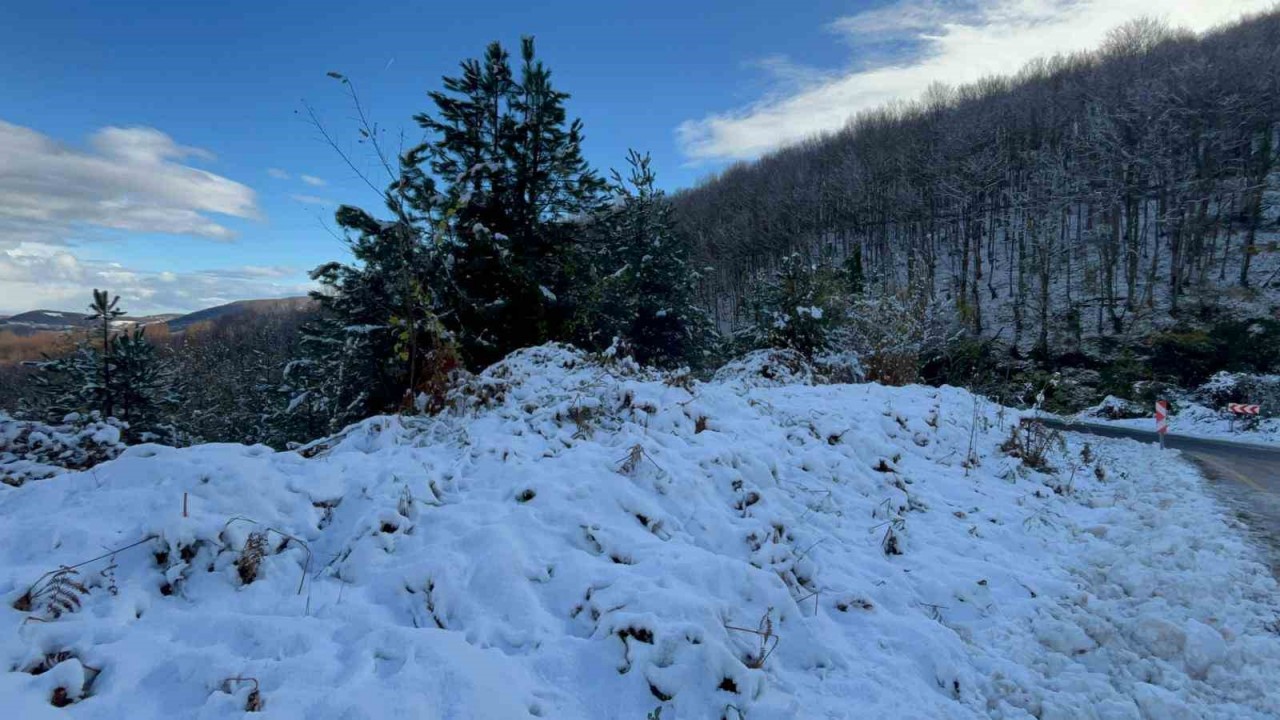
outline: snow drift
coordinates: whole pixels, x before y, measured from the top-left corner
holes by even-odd
[[[276,718],[646,718],[866,718],[1264,718],[1280,713],[1272,683],[1280,670],[1274,582],[1176,457],[1128,443],[1054,446],[1053,473],[1031,470],[999,449],[1018,416],[954,388],[794,385],[757,382],[759,362],[710,384],[648,373],[621,361],[598,362],[563,347],[520,351],[472,380],[454,398],[460,408],[435,418],[374,418],[295,453],[234,445],[136,446],[96,468],[0,489],[1,703],[16,717],[222,718],[254,710]]]

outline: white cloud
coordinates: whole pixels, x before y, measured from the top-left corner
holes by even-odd
[[[332,201],[318,196],[303,194],[291,194],[289,197],[295,201],[305,204],[323,206],[328,207],[336,204]]]
[[[942,0],[901,0],[893,3],[835,20],[827,27],[844,35],[851,42],[875,41],[880,38],[861,37],[865,34],[878,33],[899,33],[915,31],[932,31],[949,23],[966,22],[981,22],[982,14],[977,0],[946,2]]]
[[[1274,0],[992,0],[980,3],[976,0],[901,0],[897,3],[834,21],[829,27],[857,48],[891,44],[907,47],[907,54],[877,61],[875,51],[858,59],[856,68],[813,82],[821,73],[801,73],[790,63],[785,70],[802,80],[790,94],[774,94],[746,107],[682,123],[675,132],[683,153],[692,161],[749,158],[819,133],[840,128],[856,113],[891,101],[918,97],[935,81],[957,86],[989,75],[1010,73],[1034,58],[1092,48],[1098,45],[1110,30],[1136,17],[1156,16],[1178,26],[1200,31],[1240,17],[1241,13],[1268,10]]]
[[[321,187],[327,185],[327,181],[322,178],[308,174],[297,174],[296,178],[305,184],[314,187]],[[267,174],[274,179],[283,180],[293,180],[296,176],[283,169],[275,167],[271,167],[267,169]]]
[[[234,300],[302,295],[314,287],[304,273],[297,268],[266,266],[246,266],[189,272],[145,271],[115,263],[98,263],[83,260],[66,247],[29,243],[0,251],[0,313],[16,313],[37,308],[58,310],[81,311],[88,305],[90,288],[103,288],[121,296],[121,305],[133,315],[196,310]]]
[[[219,240],[229,240],[235,235],[217,217],[258,218],[255,193],[249,187],[220,176],[177,162],[185,158],[211,159],[209,152],[180,145],[159,130],[142,127],[107,127],[90,136],[89,151],[68,147],[34,130],[0,121],[0,248],[23,242],[61,242],[82,226],[199,236]]]

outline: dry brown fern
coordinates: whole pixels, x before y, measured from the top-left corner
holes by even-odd
[[[79,573],[72,567],[63,566],[44,575],[13,603],[14,608],[23,612],[32,612],[41,607],[45,618],[32,617],[37,620],[56,619],[67,613],[76,612],[82,605],[81,597],[89,595],[90,590],[78,579]]]
[[[235,564],[242,583],[246,585],[251,583],[257,578],[260,565],[266,554],[267,542],[267,535],[265,531],[254,531],[249,534],[241,553]]]

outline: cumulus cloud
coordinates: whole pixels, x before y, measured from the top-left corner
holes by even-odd
[[[26,242],[59,242],[84,225],[121,230],[191,235],[220,240],[230,240],[235,233],[220,222],[219,217],[256,218],[258,213],[254,191],[243,184],[178,162],[187,158],[211,159],[209,152],[180,145],[167,135],[155,129],[142,127],[107,127],[93,134],[85,151],[66,146],[34,130],[0,120],[0,247]]]
[[[855,113],[895,100],[917,98],[934,82],[956,85],[1012,71],[1034,58],[1094,48],[1110,30],[1136,17],[1151,16],[1165,19],[1174,25],[1200,31],[1237,18],[1244,13],[1270,9],[1272,0],[972,0],[901,0],[892,4],[833,21],[829,28],[854,47],[855,58],[848,70],[825,77],[819,72],[801,72],[789,61],[781,66],[801,80],[790,93],[773,93],[749,106],[682,123],[675,132],[682,151],[692,162],[749,158],[822,132],[841,128]],[[763,63],[774,74],[780,62],[775,58]]]
[[[321,178],[311,175],[304,174],[299,176],[299,179],[303,182],[314,187],[318,187],[326,185],[326,181]]]
[[[15,313],[38,308],[80,311],[88,304],[90,287],[105,288],[121,296],[121,304],[133,315],[190,311],[243,299],[305,295],[314,286],[303,271],[295,268],[272,266],[245,266],[187,272],[138,270],[120,264],[85,261],[67,247],[29,243],[24,243],[12,248],[0,250],[0,313]]]

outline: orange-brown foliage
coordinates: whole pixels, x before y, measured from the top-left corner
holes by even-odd
[[[40,360],[45,354],[54,357],[67,353],[74,347],[76,338],[73,333],[66,331],[43,331],[28,335],[20,335],[8,330],[0,330],[0,364],[17,364],[25,361]]]
[[[32,334],[18,334],[10,330],[0,330],[0,365],[9,365],[38,360],[46,356],[56,358],[70,353],[75,347],[78,341],[88,340],[90,344],[100,348],[102,343],[95,332],[64,330],[39,331]],[[164,346],[172,344],[171,334],[166,323],[156,323],[145,326],[145,337],[156,346]]]

